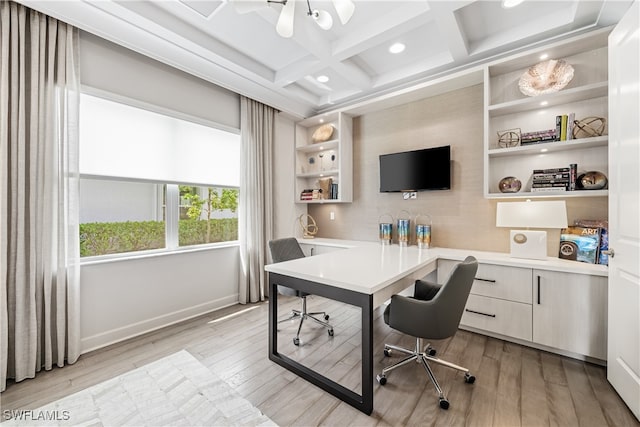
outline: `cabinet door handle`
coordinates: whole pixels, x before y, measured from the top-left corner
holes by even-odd
[[[310,249],[310,255],[313,256],[314,254],[314,249],[316,248],[312,247]]]
[[[492,283],[496,283],[496,280],[492,279],[488,279],[480,278],[476,277],[475,279],[474,277],[474,280],[486,282]]]
[[[541,303],[541,276],[538,275],[537,278],[537,304],[540,305]]]
[[[473,310],[467,309],[464,310],[467,312],[477,314],[489,317],[495,318],[497,316],[494,314],[489,314]]]

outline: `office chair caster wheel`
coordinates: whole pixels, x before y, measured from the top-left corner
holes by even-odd
[[[476,378],[472,375],[468,373],[465,373],[465,379],[464,377],[465,382],[469,384],[473,384],[474,383]]]
[[[449,401],[445,398],[440,398],[439,401],[439,405],[442,409],[447,410],[449,407]]]
[[[328,321],[330,317],[328,314],[325,314],[324,319],[326,321]]]
[[[333,329],[329,329],[328,331],[328,335],[330,336],[334,336],[334,331]]]
[[[392,353],[391,349],[389,349],[385,348],[384,351],[384,355],[387,357],[391,357]]]
[[[427,352],[428,355],[433,357],[433,355],[434,357],[437,353],[436,349],[432,348],[429,348]]]
[[[293,337],[293,341],[294,345],[299,346],[300,341],[298,337],[295,337],[294,339]]]
[[[386,384],[387,380],[384,374],[378,374],[376,378],[379,383],[379,384],[384,386]]]

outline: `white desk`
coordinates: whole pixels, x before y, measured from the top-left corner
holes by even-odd
[[[412,285],[416,279],[422,278],[437,268],[437,256],[433,250],[420,250],[416,247],[383,246],[378,244],[366,244],[346,250],[269,265],[265,268],[269,273],[269,358],[279,364],[367,414],[373,411],[373,310],[396,293]],[[282,285],[356,306],[361,309],[362,359],[362,396],[354,392],[278,352],[277,339],[277,285]]]
[[[420,250],[416,246],[400,247],[396,245],[386,246],[373,242],[354,242],[340,241],[339,245],[347,249],[270,265],[264,267],[269,273],[270,298],[269,303],[269,358],[279,364],[367,414],[373,411],[373,337],[372,324],[373,310],[395,294],[412,285],[416,279],[421,279],[436,269],[438,258],[462,260],[468,255],[473,255],[481,262],[518,267],[525,267],[575,273],[607,276],[607,267],[573,262],[550,257],[545,261],[539,261],[510,258],[508,254],[443,248]],[[295,289],[350,304],[362,308],[362,396],[291,359],[277,351],[277,288],[279,284]],[[313,244],[330,244],[318,238]]]

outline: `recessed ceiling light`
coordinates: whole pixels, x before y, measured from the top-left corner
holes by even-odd
[[[542,60],[546,60],[549,56],[549,55],[545,53],[545,54],[540,55],[539,59]]]
[[[512,8],[522,3],[525,0],[503,0],[502,3],[502,7],[505,8]]]
[[[402,43],[398,43],[395,43],[389,47],[389,52],[395,54],[400,53],[404,51],[406,46]]]
[[[329,77],[325,75],[321,75],[317,77],[317,81],[323,83],[325,83],[329,81]]]
[[[548,149],[546,148],[544,148],[539,151],[543,153],[548,151]]]
[[[541,107],[542,106],[544,106],[548,105],[548,101],[544,101],[540,102]]]

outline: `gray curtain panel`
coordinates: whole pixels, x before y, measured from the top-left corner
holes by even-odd
[[[78,61],[78,30],[61,22],[10,1],[0,1],[0,8],[0,338],[0,389],[4,391],[8,378],[18,381],[34,377],[38,371],[75,362],[80,353],[79,291],[78,178],[78,108],[79,102]]]
[[[273,234],[272,175],[275,109],[245,97],[241,97],[241,164],[238,221],[238,231],[240,246],[240,264],[239,303],[245,303],[262,301],[268,292],[265,267],[268,250],[267,245]]]

